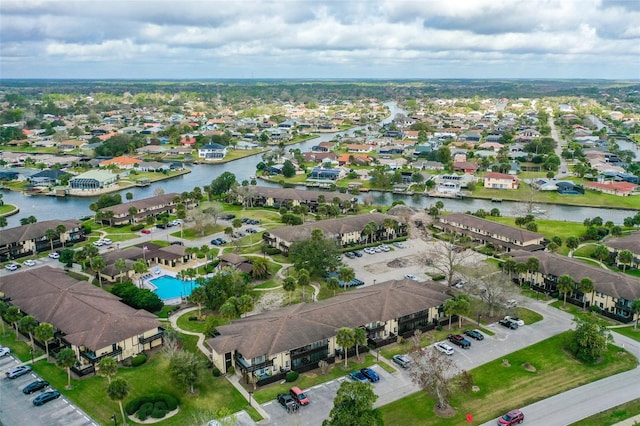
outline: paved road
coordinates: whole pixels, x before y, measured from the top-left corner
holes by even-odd
[[[640,398],[640,367],[633,370],[615,375],[565,392],[521,408],[525,415],[526,425],[541,426],[566,425],[634,399]],[[640,357],[640,343],[619,334],[613,332],[615,344],[628,350],[636,357]],[[495,424],[495,419],[484,424],[486,426]]]

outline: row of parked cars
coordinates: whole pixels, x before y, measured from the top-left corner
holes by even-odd
[[[35,260],[31,259],[27,259],[21,264],[15,262],[11,262],[4,266],[7,271],[15,271],[19,269],[23,266],[26,266],[31,267],[36,265],[36,264]],[[48,254],[48,257],[52,259],[59,259],[60,257],[60,253],[58,252],[52,252]]]
[[[60,397],[60,392],[54,389],[49,387],[49,384],[46,380],[38,379],[31,382],[25,386],[22,391],[25,395],[29,395],[40,390],[42,392],[31,402],[36,406],[40,406],[45,404]],[[29,373],[32,371],[32,366],[22,365],[10,368],[5,374],[8,379],[13,380]],[[1,348],[5,350],[9,348]]]
[[[94,242],[93,241],[93,245],[97,247],[108,246],[112,244],[112,240],[108,238],[102,238],[98,240]]]
[[[288,413],[293,413],[297,411],[300,406],[308,405],[310,402],[310,400],[306,394],[298,387],[292,387],[288,394],[277,394],[277,401],[286,409]]]
[[[523,320],[517,317],[511,316],[505,316],[504,318],[498,321],[498,323],[504,327],[514,330],[518,329],[520,326],[524,326],[525,324]]]

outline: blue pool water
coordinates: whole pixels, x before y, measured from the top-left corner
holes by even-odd
[[[162,301],[163,300],[189,296],[194,288],[199,285],[194,281],[183,281],[167,275],[163,275],[149,281],[158,288],[154,291]]]

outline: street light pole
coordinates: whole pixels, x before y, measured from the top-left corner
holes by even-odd
[[[477,320],[477,326],[480,327],[480,321],[481,315],[479,312]]]

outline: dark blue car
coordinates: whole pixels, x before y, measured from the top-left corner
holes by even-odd
[[[38,406],[40,406],[48,402],[58,398],[60,397],[60,393],[56,390],[46,392],[42,393],[36,397],[33,401],[33,405]]]
[[[367,377],[362,373],[359,371],[354,371],[349,373],[349,378],[355,381],[363,383],[368,383],[369,381]]]
[[[23,393],[26,394],[30,394],[32,393],[43,389],[49,385],[49,383],[43,380],[37,380],[30,383],[26,386],[23,389]]]
[[[369,368],[363,368],[359,371],[371,382],[376,382],[380,380],[380,378],[377,373],[373,370]]]

